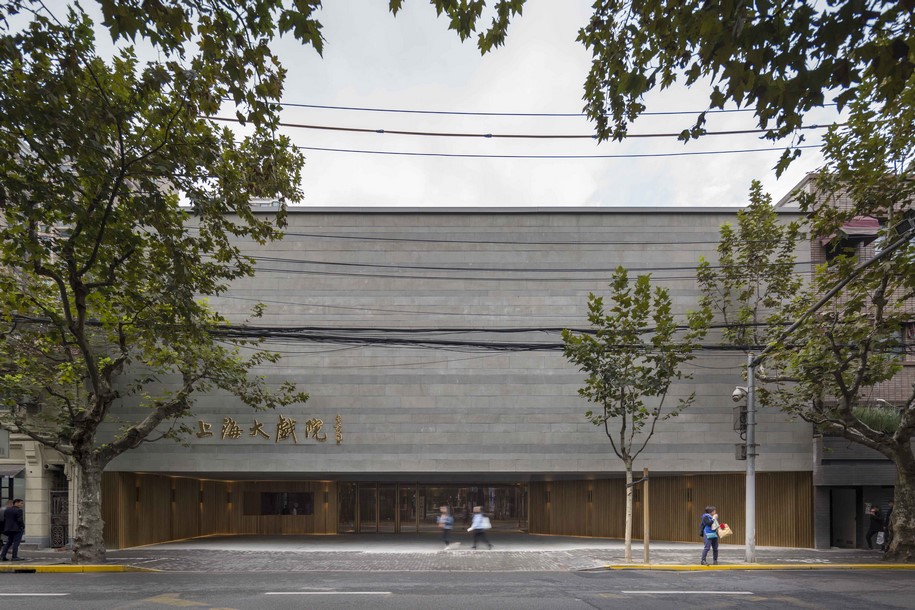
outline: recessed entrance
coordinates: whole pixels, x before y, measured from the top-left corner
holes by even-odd
[[[412,533],[437,531],[436,519],[442,505],[447,505],[455,519],[455,528],[470,525],[473,506],[479,505],[489,515],[494,528],[526,531],[528,527],[528,486],[523,484],[511,485],[420,485],[408,483],[342,483],[338,484],[339,504],[338,533]]]

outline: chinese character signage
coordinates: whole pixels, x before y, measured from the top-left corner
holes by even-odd
[[[223,441],[234,441],[246,436],[271,440],[276,444],[300,444],[300,438],[297,432],[302,431],[301,442],[311,441],[323,443],[329,438],[323,420],[318,418],[312,418],[299,425],[296,419],[279,414],[275,424],[265,423],[255,419],[250,427],[245,431],[233,417],[223,417],[218,433],[218,438]],[[211,437],[217,438],[212,424],[202,419],[197,420],[196,437],[200,439]],[[342,428],[342,419],[340,415],[336,415],[333,427],[336,444],[342,444],[343,439]]]

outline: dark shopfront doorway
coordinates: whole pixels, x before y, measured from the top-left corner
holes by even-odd
[[[469,526],[473,506],[479,505],[490,518],[494,528],[526,531],[528,527],[528,488],[527,484],[507,485],[477,485],[390,483],[350,483],[342,482],[337,484],[339,492],[338,533],[412,533],[437,531],[436,519],[443,504],[449,506],[455,520],[455,529]]]

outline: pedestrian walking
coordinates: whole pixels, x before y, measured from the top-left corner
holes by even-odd
[[[888,508],[884,522],[884,541],[883,550],[885,553],[889,549],[892,536],[892,529],[891,520],[894,507],[894,500],[890,500],[888,504]]]
[[[874,503],[868,511],[870,521],[866,536],[866,540],[868,549],[873,549],[873,538],[884,529],[884,522],[881,515],[879,507]]]
[[[718,533],[719,525],[717,510],[715,506],[707,506],[701,520],[700,531],[704,539],[704,546],[701,557],[700,565],[709,565],[707,562],[707,556],[710,549],[713,551],[713,565],[718,565],[719,539]]]
[[[440,508],[440,514],[437,519],[438,526],[442,531],[442,539],[446,549],[451,543],[450,536],[454,521],[453,517],[450,513],[447,505],[442,505]]]
[[[4,531],[3,533],[4,525],[4,514],[7,508],[13,506],[13,500],[11,499],[5,502],[4,506],[0,507],[0,549],[4,541]]]
[[[491,529],[491,523],[488,517],[482,511],[481,506],[474,506],[473,511],[473,517],[471,525],[469,529],[473,534],[473,549],[477,549],[477,544],[481,541],[485,542],[491,551],[493,547],[486,534],[486,530]]]
[[[20,499],[14,499],[12,505],[4,510],[3,517],[3,525],[2,529],[7,538],[0,549],[0,561],[8,561],[7,552],[12,548],[12,561],[22,561],[23,559],[18,556],[19,547],[25,530],[24,522],[23,501]]]

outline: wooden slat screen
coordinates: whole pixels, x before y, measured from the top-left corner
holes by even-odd
[[[319,534],[336,533],[336,488],[333,482],[307,481],[291,482],[219,481],[129,473],[105,473],[103,477],[103,513],[106,544],[113,549],[215,534]],[[312,492],[314,501],[312,515],[245,515],[260,512],[259,492]],[[252,505],[245,510],[246,497]]]
[[[203,481],[189,478],[127,473],[106,473],[102,481],[106,544],[113,549],[213,534],[336,534],[338,502],[336,486],[333,482],[311,481]],[[529,487],[530,532],[540,534],[623,538],[625,523],[625,485],[622,478],[593,480],[534,482]],[[722,518],[736,533],[723,544],[744,544],[744,476],[740,474],[691,475],[650,478],[651,539],[699,543],[698,521],[707,503],[716,505]],[[764,546],[813,547],[813,493],[810,473],[759,473],[757,477],[757,544]],[[313,492],[313,515],[256,515],[259,510],[259,492]],[[633,539],[642,536],[642,508],[640,496],[633,509]]]
[[[711,474],[682,476],[650,477],[650,516],[651,540],[699,542],[698,525],[706,505],[715,505],[722,520],[734,530],[734,536],[724,539],[722,544],[745,544],[745,477],[741,474]],[[530,484],[530,531],[537,534],[570,535],[623,538],[625,531],[625,485],[622,479],[535,482]],[[757,545],[774,546],[813,548],[813,495],[811,473],[789,473],[761,473],[757,475]],[[633,539],[642,537],[642,506],[640,493],[633,507]],[[548,489],[550,502],[545,501]],[[587,501],[590,489],[592,502]]]

